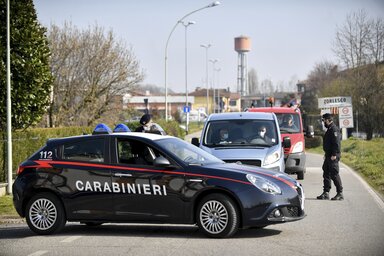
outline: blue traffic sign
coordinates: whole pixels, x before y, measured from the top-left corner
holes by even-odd
[[[184,106],[184,110],[183,108],[184,113],[189,113],[190,111],[190,107],[188,106]]]

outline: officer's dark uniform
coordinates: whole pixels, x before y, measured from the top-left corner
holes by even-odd
[[[337,194],[332,200],[343,200],[343,189],[341,179],[339,173],[339,162],[341,154],[340,152],[341,146],[341,136],[339,128],[332,122],[329,126],[323,138],[323,149],[325,153],[325,157],[324,162],[322,167],[323,171],[323,194],[317,197],[319,199],[329,199],[329,192],[331,188],[331,182],[332,180],[336,188]],[[332,120],[331,114],[325,114],[322,119]],[[335,160],[330,159],[332,156],[336,156]]]
[[[140,122],[141,126],[137,127],[135,130],[135,132],[145,132],[144,126],[151,121],[152,118],[151,115],[147,114],[145,114],[141,117]]]

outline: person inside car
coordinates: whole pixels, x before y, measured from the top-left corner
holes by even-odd
[[[220,139],[219,143],[222,144],[230,143],[229,142],[229,133],[227,128],[222,128],[221,130],[220,128],[219,135]]]
[[[272,142],[271,138],[268,137],[266,133],[267,133],[266,125],[265,127],[264,125],[260,127],[258,133],[259,139],[260,137],[263,141],[264,140],[265,143],[269,144],[273,143]]]
[[[296,130],[297,128],[294,122],[293,117],[292,115],[285,115],[283,121],[282,126],[281,124],[281,128],[285,128],[292,129]]]

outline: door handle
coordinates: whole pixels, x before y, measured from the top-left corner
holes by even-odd
[[[187,179],[187,182],[203,182],[203,180],[201,179]]]
[[[131,174],[119,173],[115,173],[114,176],[121,177],[130,177],[133,175]]]

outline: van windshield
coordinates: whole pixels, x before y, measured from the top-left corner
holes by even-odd
[[[246,146],[256,146],[269,147],[278,144],[278,135],[275,124],[273,120],[245,120],[227,120],[213,121],[208,124],[203,140],[203,144],[208,147],[217,147]]]
[[[283,113],[275,113],[277,117],[281,133],[298,133],[302,132],[300,130],[301,125],[300,124],[300,118],[299,114]]]

